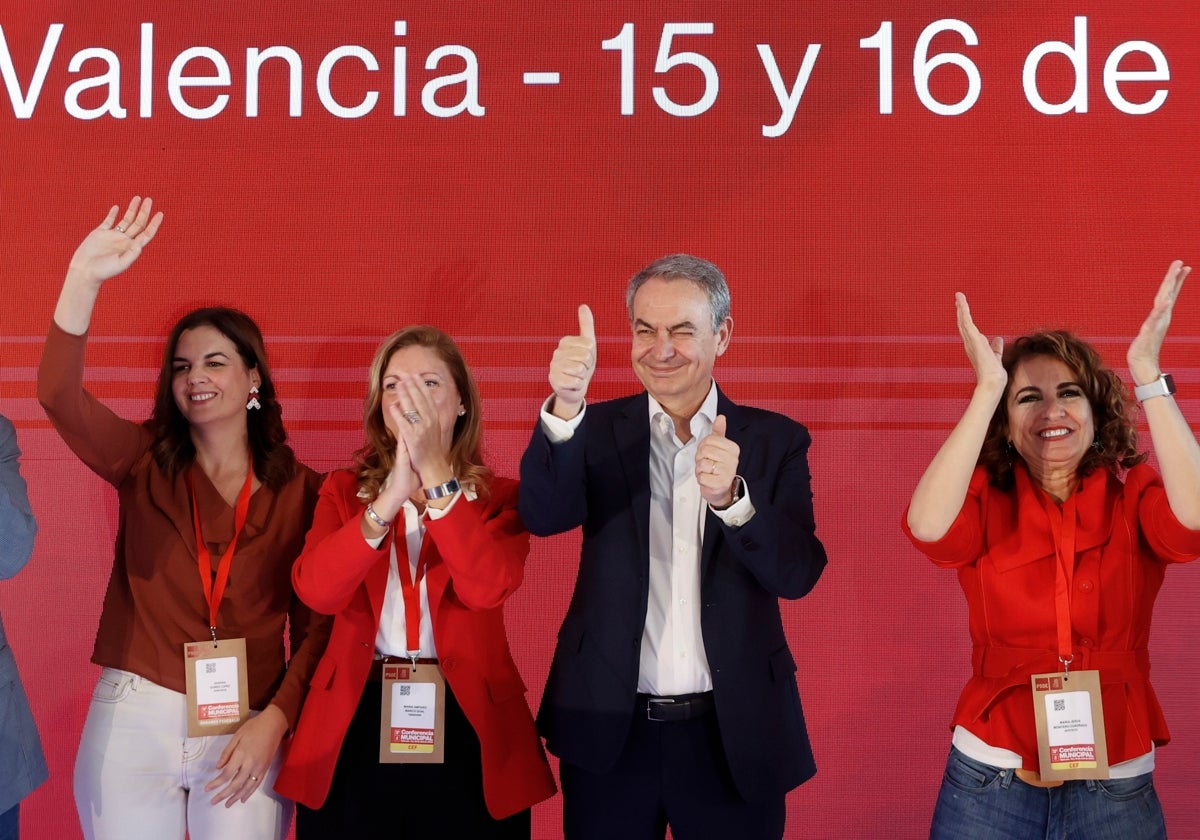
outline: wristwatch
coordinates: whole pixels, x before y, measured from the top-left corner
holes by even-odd
[[[424,494],[427,500],[431,501],[452,495],[460,490],[460,483],[457,476],[444,483],[431,488],[424,489]]]
[[[1156,379],[1143,385],[1135,386],[1134,393],[1136,398],[1140,403],[1154,397],[1173,395],[1177,392],[1173,378],[1170,374],[1161,373]]]

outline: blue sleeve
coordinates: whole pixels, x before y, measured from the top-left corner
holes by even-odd
[[[0,578],[10,578],[17,574],[27,562],[31,555],[37,528],[28,499],[25,482],[20,474],[18,460],[20,453],[13,424],[5,417],[0,414]]]

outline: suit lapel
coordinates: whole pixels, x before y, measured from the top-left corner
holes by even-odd
[[[649,474],[650,436],[647,395],[643,393],[630,400],[613,424],[613,433],[618,455],[630,500],[636,529],[636,546],[645,566],[649,565],[649,554],[650,478]]]
[[[738,444],[740,449],[738,471],[741,475],[744,469],[743,465],[749,462],[752,448],[755,442],[748,430],[748,419],[738,406],[730,401],[718,387],[717,413],[725,415],[727,423],[726,436]],[[705,517],[704,536],[701,551],[701,583],[706,579],[718,547],[723,538],[720,519],[704,503]]]

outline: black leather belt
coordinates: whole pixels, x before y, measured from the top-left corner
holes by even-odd
[[[412,660],[406,657],[394,656],[381,656],[377,655],[373,661],[368,676],[368,682],[382,683],[383,667],[386,664],[411,664]],[[438,659],[418,658],[416,664],[436,664]]]
[[[713,693],[709,692],[661,697],[638,693],[638,710],[644,708],[648,720],[659,722],[668,722],[685,721],[711,713],[715,708]]]

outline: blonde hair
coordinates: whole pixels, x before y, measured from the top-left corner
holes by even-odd
[[[364,425],[367,441],[357,456],[358,496],[368,503],[377,497],[394,464],[396,439],[384,422],[381,409],[383,390],[383,377],[392,356],[399,350],[412,345],[430,349],[447,365],[458,391],[465,413],[456,419],[449,456],[450,465],[463,485],[472,485],[475,492],[482,497],[487,495],[492,472],[482,463],[481,451],[482,429],[482,405],[477,387],[459,348],[447,334],[433,326],[419,325],[404,328],[391,335],[376,350],[368,373],[368,390],[364,406]]]

